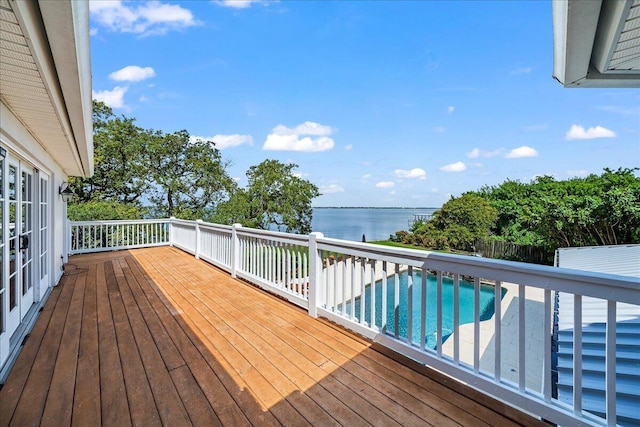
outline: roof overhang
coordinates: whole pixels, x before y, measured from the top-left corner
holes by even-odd
[[[566,87],[640,87],[640,0],[553,0],[554,77]]]
[[[20,1],[0,0],[0,44],[0,100],[5,105],[67,175],[90,176],[93,172],[92,107],[89,32],[89,10],[88,1],[63,0],[59,1]]]

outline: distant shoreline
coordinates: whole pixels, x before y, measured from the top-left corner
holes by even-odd
[[[429,210],[436,209],[440,209],[437,207],[373,207],[367,206],[349,207],[331,206],[329,207],[312,207],[312,209],[401,209],[410,210],[429,209]]]

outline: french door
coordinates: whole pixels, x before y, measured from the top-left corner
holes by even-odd
[[[34,178],[35,172],[33,167],[16,159],[9,158],[6,171],[7,189],[6,199],[4,205],[7,206],[8,224],[7,234],[8,240],[9,264],[8,278],[6,286],[3,282],[4,292],[9,303],[6,330],[10,334],[15,331],[34,302],[34,244],[34,203],[35,185]]]

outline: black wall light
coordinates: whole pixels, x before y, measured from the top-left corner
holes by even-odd
[[[64,202],[67,203],[71,200],[74,194],[73,191],[69,188],[69,184],[67,182],[63,182],[60,187],[59,189],[59,193],[61,196]]]

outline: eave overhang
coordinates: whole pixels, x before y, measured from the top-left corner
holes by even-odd
[[[92,114],[89,39],[89,10],[87,1],[28,1],[0,0],[0,98],[3,103],[67,175],[80,176],[90,176],[93,172]]]
[[[552,0],[553,16],[554,62],[553,76],[566,87],[640,87],[640,0]]]

